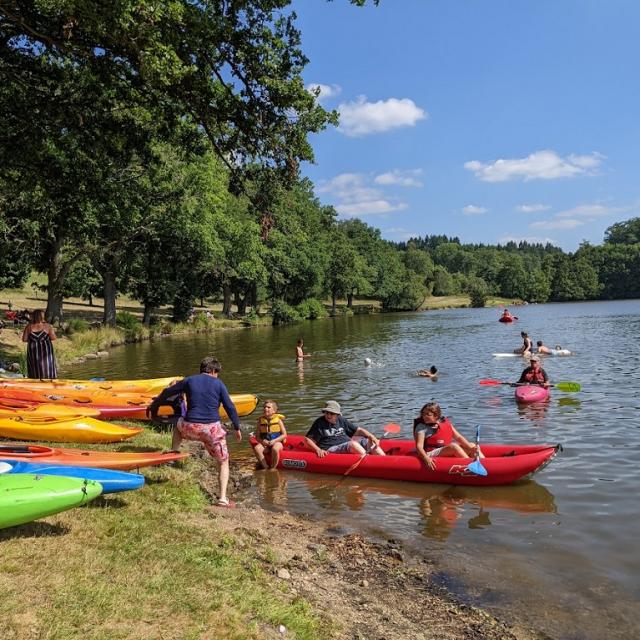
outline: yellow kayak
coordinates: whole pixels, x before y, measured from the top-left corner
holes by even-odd
[[[14,379],[0,379],[1,386],[28,389],[35,389],[49,391],[54,390],[58,391],[73,390],[89,393],[95,390],[109,391],[115,393],[130,393],[148,395],[156,395],[166,387],[181,379],[181,375],[161,378],[130,380],[86,380],[64,379],[47,380],[18,378]]]
[[[9,418],[14,417],[27,418],[34,415],[40,416],[59,417],[92,417],[96,418],[100,416],[100,411],[93,408],[78,406],[73,407],[71,406],[57,405],[53,403],[42,403],[38,404],[4,398],[0,398],[0,418]]]
[[[252,394],[230,394],[230,397],[235,406],[239,416],[244,417],[249,415],[255,411],[259,400],[257,396]],[[147,420],[146,411],[146,406],[139,411],[127,415],[127,419]],[[173,411],[171,407],[165,405],[159,408],[158,415],[164,417],[173,415]],[[221,404],[219,410],[220,416],[223,420],[228,419],[228,415]]]
[[[0,436],[20,440],[40,440],[56,442],[89,443],[103,443],[118,442],[132,437],[144,430],[140,428],[129,428],[88,417],[54,417],[34,414],[26,418],[17,417],[11,418],[0,418]]]

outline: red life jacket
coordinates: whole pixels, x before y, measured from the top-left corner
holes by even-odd
[[[527,382],[535,383],[544,384],[545,380],[544,378],[544,374],[541,368],[536,369],[538,370],[532,370],[526,373],[524,377]]]
[[[438,423],[438,430],[432,435],[425,438],[424,444],[425,448],[435,448],[450,445],[453,439],[453,424],[446,418],[441,418]]]

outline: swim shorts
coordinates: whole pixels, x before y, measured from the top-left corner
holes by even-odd
[[[184,418],[180,418],[177,423],[178,430],[183,437],[188,440],[199,441],[203,443],[208,453],[214,458],[221,462],[226,461],[229,457],[226,440],[227,433],[220,421],[212,423],[194,423],[185,421]]]

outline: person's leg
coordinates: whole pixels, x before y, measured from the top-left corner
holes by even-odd
[[[458,457],[465,458],[470,457],[463,449],[460,445],[456,443],[452,443],[441,448],[437,455],[443,457]]]
[[[366,452],[363,446],[356,440],[349,440],[348,447],[349,453],[354,453],[358,454],[362,456],[366,455]]]
[[[258,460],[263,469],[267,469],[268,465],[264,455],[265,448],[262,444],[258,444],[253,447],[254,454]]]
[[[283,446],[281,442],[279,442],[272,445],[271,450],[271,461],[270,468],[275,469],[279,461],[279,457],[280,453],[283,449]]]
[[[183,437],[179,429],[179,424],[173,427],[172,439],[171,446],[172,451],[179,451]]]
[[[220,487],[219,494],[219,503],[228,503],[227,492],[227,488],[229,477],[229,459],[228,457],[224,460],[219,460],[217,461],[219,469],[219,483]]]

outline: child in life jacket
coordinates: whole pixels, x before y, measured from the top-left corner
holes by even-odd
[[[475,443],[471,443],[458,432],[448,419],[443,417],[440,406],[433,401],[424,405],[420,410],[420,414],[414,421],[413,430],[417,453],[421,460],[431,469],[435,469],[434,457],[453,457],[470,458],[475,457],[477,452],[479,457],[484,457]]]
[[[277,403],[272,400],[265,400],[263,407],[263,414],[258,418],[257,425],[256,438],[258,442],[253,448],[255,455],[263,469],[275,469],[279,460],[279,455],[282,450],[287,435],[283,420],[285,416],[281,414],[277,413],[278,407]],[[266,461],[265,452],[270,452],[270,466]]]
[[[540,365],[540,359],[536,356],[532,356],[530,359],[530,366],[524,369],[517,384],[534,384],[546,387],[550,386],[547,373],[545,371]]]

